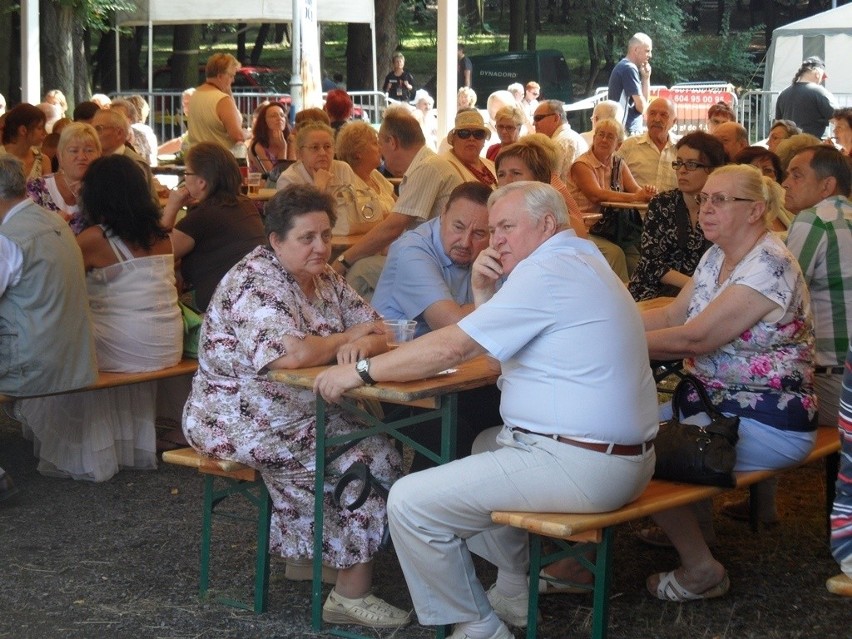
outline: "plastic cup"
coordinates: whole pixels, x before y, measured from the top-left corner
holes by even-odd
[[[387,344],[390,349],[395,349],[401,344],[412,340],[416,329],[416,321],[404,319],[389,319],[383,321],[384,325]]]
[[[248,188],[248,192],[251,196],[251,194],[258,194],[260,189],[262,174],[258,172],[252,172],[247,175],[246,181]]]

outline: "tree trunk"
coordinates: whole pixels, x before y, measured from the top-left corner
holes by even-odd
[[[527,0],[509,0],[509,34],[508,51],[519,51],[523,50],[525,27]]]
[[[251,65],[255,66],[259,65],[260,60],[263,50],[264,45],[267,39],[271,25],[270,23],[264,23],[260,25],[253,49],[251,53],[250,60]]]
[[[526,25],[527,45],[526,49],[529,51],[536,51],[536,39],[538,30],[539,16],[539,0],[527,0],[526,13]]]
[[[377,74],[381,80],[390,69],[392,56],[399,45],[396,17],[402,0],[374,0],[375,4],[376,28],[376,48]],[[349,62],[347,68],[347,88],[353,88],[349,74]],[[429,78],[421,78],[418,82],[425,82]],[[368,52],[370,47],[369,39],[366,45]]]
[[[72,37],[73,33],[74,19],[73,9],[68,5],[50,1],[42,1],[40,5],[39,15],[42,89],[41,94],[54,89],[59,89],[67,96],[72,95],[74,83],[73,42]]]
[[[20,71],[20,64],[9,64],[8,61],[19,60],[20,43],[19,36],[19,13],[12,9],[19,4],[14,0],[0,0],[0,59],[8,62],[0,66],[0,91],[6,99],[8,108],[20,101],[21,96],[20,89],[21,82]]]
[[[369,24],[361,24],[349,23],[347,29],[348,38],[346,50],[347,69],[346,85],[349,90],[363,90],[368,91],[373,89],[373,69],[371,45],[370,28]],[[380,53],[377,60],[383,60]],[[384,59],[390,60],[390,56]]]
[[[597,75],[601,67],[601,62],[599,50],[594,32],[594,26],[591,18],[586,18],[586,25],[587,45],[589,54],[590,64],[589,74],[587,80],[584,90],[584,94],[591,95],[596,85],[596,81]]]
[[[147,26],[139,26],[134,29],[133,36],[125,50],[127,53],[126,64],[122,65],[126,71],[126,78],[122,76],[122,89],[147,87],[147,74],[142,70],[147,66],[146,61],[142,61],[142,50],[143,44],[147,42]]]
[[[74,79],[73,86],[73,96],[67,96],[69,104],[69,112],[72,108],[72,102],[75,106],[80,102],[88,100],[92,93],[88,54],[91,37],[90,31],[84,28],[81,21],[77,20],[74,25],[73,50]]]
[[[105,32],[100,34],[99,42],[92,61],[93,75],[92,88],[94,92],[103,92],[108,91],[110,86],[115,87],[115,40],[114,33],[110,32]]]
[[[195,87],[198,83],[199,47],[201,40],[201,25],[186,24],[188,25],[175,25],[173,32],[173,53],[170,59],[171,67],[171,73],[170,84],[171,88],[183,90],[189,87]]]
[[[246,33],[247,27],[246,23],[237,23],[237,42],[236,57],[244,66],[246,63]]]

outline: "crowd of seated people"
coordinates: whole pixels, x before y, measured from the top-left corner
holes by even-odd
[[[473,104],[459,108],[440,154],[428,146],[421,123],[404,104],[388,110],[378,131],[365,122],[352,121],[350,96],[338,89],[324,107],[300,110],[291,129],[286,108],[278,101],[261,105],[247,145],[249,169],[266,174],[278,191],[261,212],[240,190],[242,178],[232,147],[234,141],[196,140],[186,154],[183,180],[159,205],[149,182],[156,152],[139,126],[144,118],[130,100],[86,111],[59,134],[54,172],[41,149],[48,118],[31,104],[14,107],[6,117],[2,153],[19,159],[27,178],[28,197],[72,226],[81,253],[98,365],[102,370],[143,370],[168,366],[181,357],[179,296],[204,315],[205,338],[198,349],[202,367],[185,408],[183,427],[189,444],[203,452],[250,464],[260,471],[273,497],[272,549],[296,564],[310,556],[314,479],[313,404],[266,380],[266,370],[334,363],[349,366],[385,351],[378,313],[408,315],[419,322],[417,350],[433,333],[455,328],[478,307],[475,290],[487,289],[496,306],[523,295],[514,289],[500,293],[518,259],[546,272],[551,238],[574,260],[623,307],[624,301],[671,297],[669,304],[629,319],[646,336],[650,358],[679,359],[705,382],[722,410],[741,417],[738,469],[777,468],[795,464],[809,452],[817,419],[813,375],[836,376],[837,361],[817,366],[813,340],[837,338],[846,319],[814,317],[807,298],[816,276],[785,245],[784,234],[802,210],[830,199],[835,212],[808,222],[852,239],[848,182],[825,176],[816,138],[799,133],[792,122],[774,122],[767,146],[749,146],[749,133],[726,104],[711,107],[705,131],[673,135],[674,107],[667,99],[649,102],[646,132],[627,143],[620,122],[602,116],[595,121],[589,150],[569,159],[552,134],[523,134],[523,114],[511,104],[493,113],[500,143],[486,145],[494,131]],[[101,481],[124,467],[154,468],[155,391],[142,386],[137,393],[25,401],[17,409],[46,474]],[[326,621],[392,628],[409,624],[411,616],[370,594],[371,570],[386,515],[384,504],[371,502],[356,516],[342,511],[327,501],[336,514],[325,533],[335,540],[322,560],[337,571],[337,584],[323,607]],[[714,540],[707,507],[663,512],[639,537],[650,544],[675,546],[682,566],[650,577],[646,587],[659,599],[682,601],[723,596],[730,586],[729,575],[708,549]],[[385,440],[376,436],[349,450],[335,465],[365,461],[375,476],[392,483],[402,473],[401,461]],[[634,206],[648,213],[625,235],[603,236],[602,201]],[[514,362],[515,354],[491,352],[483,312],[467,323],[466,348]],[[848,108],[834,114],[834,139],[847,163],[852,141]],[[500,422],[499,393],[482,395],[477,431]],[[821,194],[811,205],[786,209],[782,182],[790,194],[799,189]],[[502,619],[524,605],[489,593],[483,601]],[[127,352],[111,352],[111,342],[128,320],[137,339]],[[840,296],[852,288],[852,256],[838,257]],[[813,184],[800,186],[801,154],[814,155]],[[349,248],[332,255],[334,235],[358,235]],[[332,412],[333,428],[355,428],[350,416]],[[542,101],[538,121],[544,131],[554,101]],[[410,253],[423,260],[420,272],[399,261]],[[105,414],[134,414],[120,430]],[[525,447],[539,434],[509,435]],[[214,75],[224,85],[232,60]],[[367,220],[362,227],[352,226],[352,210]],[[765,358],[767,370],[754,371],[753,358]],[[532,201],[559,212],[527,210]],[[247,401],[232,401],[234,387]],[[487,217],[496,208],[505,218]]]

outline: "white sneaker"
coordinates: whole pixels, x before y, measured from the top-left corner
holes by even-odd
[[[332,590],[324,604],[322,618],[326,623],[345,624],[352,624],[375,628],[394,628],[403,627],[409,624],[411,620],[410,613],[395,607],[369,593],[364,598],[352,599],[346,598]]]
[[[487,639],[514,639],[514,636],[504,623],[495,634]],[[445,639],[471,639],[467,634],[460,629],[454,629],[454,632]]]
[[[497,591],[495,583],[486,593],[488,600],[497,616],[504,622],[509,625],[519,628],[526,628],[528,623],[528,614],[529,598],[528,593],[524,593],[511,598],[503,595]]]

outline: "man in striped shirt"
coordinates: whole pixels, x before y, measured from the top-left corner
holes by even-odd
[[[786,208],[796,215],[788,231],[787,246],[799,262],[811,295],[811,307],[813,311],[816,342],[814,369],[814,386],[819,402],[818,424],[834,427],[838,422],[838,406],[843,375],[843,365],[852,331],[852,204],[848,198],[852,183],[849,160],[839,151],[825,144],[802,149],[790,162],[784,183]],[[777,522],[775,498],[776,479],[769,479],[757,485],[756,495],[758,515],[763,523]],[[738,519],[748,519],[748,500],[723,506],[722,513]]]
[[[831,551],[842,572],[829,578],[825,584],[830,593],[852,598],[852,347],[847,356],[841,394],[838,426],[841,440],[841,455],[834,503],[831,515]]]

